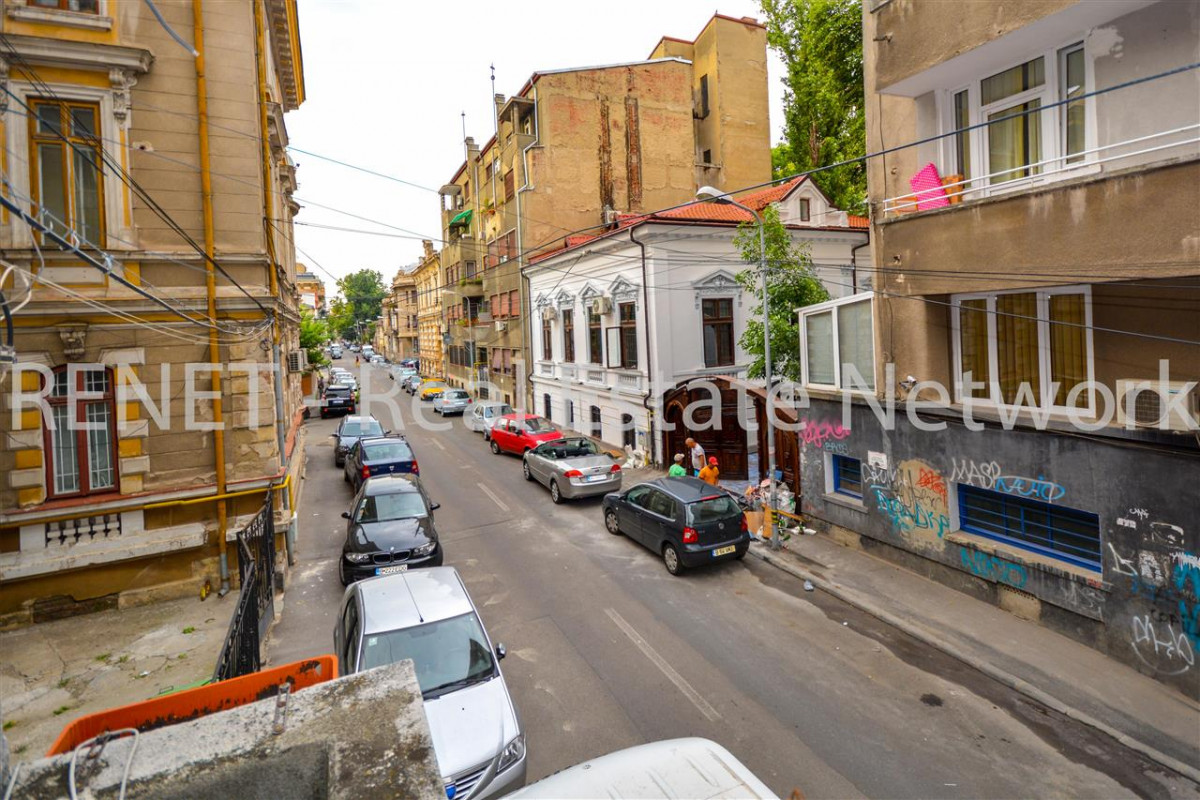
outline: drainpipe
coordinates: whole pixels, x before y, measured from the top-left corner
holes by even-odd
[[[650,340],[650,309],[648,295],[648,273],[646,255],[646,246],[634,236],[635,228],[631,227],[629,231],[631,242],[639,246],[641,253],[641,264],[644,312],[643,313],[645,332],[647,370],[647,388],[643,403],[648,412],[650,455],[650,461],[654,463],[654,456],[657,445],[657,440],[655,436],[655,426],[654,411],[649,404],[654,392],[654,375],[652,363],[652,355],[653,351]]]
[[[526,267],[522,225],[521,194],[534,188],[529,179],[528,151],[539,145],[539,132],[537,94],[537,87],[533,86],[533,140],[521,152],[522,177],[523,183],[516,191],[518,238],[518,266],[521,279],[520,283],[522,294],[526,297],[522,301],[522,311],[526,326],[525,344],[528,345],[531,338],[532,328],[532,301],[530,280],[524,271]],[[530,345],[526,362],[526,383],[530,404],[530,411],[536,410],[537,404],[533,392],[532,378],[535,371],[533,367],[533,351]],[[529,315],[524,314],[526,298],[529,302]]]
[[[212,324],[216,324],[216,274],[213,260],[215,251],[210,153],[203,15],[203,0],[193,0],[193,18],[199,142],[200,173],[202,193],[203,238],[206,256],[206,280],[207,314]],[[209,327],[209,360],[212,367],[211,388],[213,392],[214,452],[218,496],[227,493],[221,375],[220,370],[222,362],[216,327]],[[227,507],[225,499],[217,500],[220,583],[218,596],[224,596],[231,590],[226,536],[227,528]]]
[[[263,179],[264,215],[266,220],[274,220],[274,198],[271,169],[268,114],[269,93],[267,79],[264,12],[262,2],[254,0],[254,14],[256,45],[256,59],[259,99],[259,108]],[[281,348],[281,322],[276,312],[272,330],[273,376],[274,380],[276,437],[281,469],[287,470],[284,396],[283,363]],[[282,304],[277,275],[278,256],[275,251],[273,229],[270,225],[263,225],[268,254],[269,287],[272,298],[278,304]],[[290,566],[295,563],[294,549],[296,537],[295,515],[293,514],[286,533],[287,559]],[[291,510],[290,494],[284,496],[284,509]]]
[[[851,282],[852,294],[856,294],[858,289],[857,284],[857,269],[856,254],[859,249],[870,245],[870,240],[868,235],[868,239],[862,243],[851,248],[851,267],[852,271],[851,278]]]

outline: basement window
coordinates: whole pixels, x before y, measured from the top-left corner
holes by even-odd
[[[1054,557],[1082,567],[1099,571],[1101,567],[1101,550],[1099,520],[1097,514],[1047,503],[1022,494],[1005,493],[959,484],[958,491],[959,525],[962,530],[1019,547],[1025,550]],[[1034,485],[1017,487],[1013,485],[1015,490],[1045,491]]]

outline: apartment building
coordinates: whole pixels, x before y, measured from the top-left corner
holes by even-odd
[[[417,308],[417,286],[414,274],[416,265],[400,269],[392,281],[389,294],[382,300],[382,318],[377,329],[377,350],[392,362],[416,357],[418,333]]]
[[[770,180],[770,161],[765,28],[752,18],[735,19],[718,14],[711,18],[694,42],[664,38],[644,61],[536,72],[513,97],[495,96],[497,133],[480,147],[469,137],[464,144],[464,161],[441,191],[447,292],[444,305],[449,325],[449,377],[454,384],[468,386],[485,375],[507,401],[521,405],[517,386],[528,376],[517,376],[518,364],[530,364],[526,344],[529,302],[519,270],[530,258],[576,231],[598,231],[615,224],[619,215],[667,208],[690,200],[700,184],[733,189]]]
[[[801,311],[803,364],[811,402],[803,435],[804,510],[815,523],[922,572],[1077,638],[1193,696],[1200,695],[1200,674],[1191,667],[1200,644],[1195,497],[1200,465],[1196,382],[1200,377],[1200,76],[1200,7],[1189,2],[1056,2],[960,5],[950,15],[937,3],[894,0],[863,4],[869,152],[920,139],[922,144],[869,161],[875,290]],[[927,401],[923,412],[884,424],[871,406],[912,398]]]
[[[20,624],[82,611],[227,588],[236,563],[235,533],[274,495],[280,571],[286,569],[283,532],[294,532],[294,507],[302,454],[298,282],[292,239],[294,171],[286,151],[284,114],[304,102],[304,80],[295,0],[160,4],[166,23],[200,53],[200,60],[175,41],[146,4],[109,1],[50,3],[6,2],[0,14],[4,198],[12,207],[0,217],[0,254],[6,297],[23,304],[14,319],[17,371],[6,384],[0,448],[0,625]],[[44,402],[19,403],[15,391],[48,394]]]
[[[446,375],[446,363],[444,355],[444,343],[446,336],[446,327],[442,304],[442,290],[445,282],[440,253],[435,250],[431,241],[425,240],[423,244],[423,257],[412,274],[416,291],[417,353],[421,375],[433,377],[442,377]]]
[[[303,264],[297,264],[296,289],[300,297],[300,304],[310,310],[317,316],[323,316],[327,313],[326,300],[326,294],[324,282],[316,275],[305,268]]]

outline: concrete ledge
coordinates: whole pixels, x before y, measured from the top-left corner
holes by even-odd
[[[9,581],[100,564],[128,560],[201,547],[207,543],[207,534],[202,523],[139,532],[109,540],[35,551],[22,551],[0,554],[0,581]]]

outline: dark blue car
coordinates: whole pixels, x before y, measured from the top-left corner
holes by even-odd
[[[419,464],[406,438],[398,434],[391,435],[361,438],[353,445],[345,457],[344,472],[345,480],[358,492],[364,481],[373,476],[410,473],[419,475]]]

